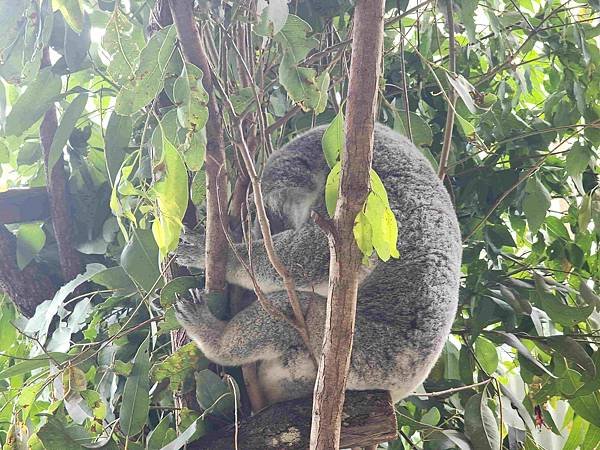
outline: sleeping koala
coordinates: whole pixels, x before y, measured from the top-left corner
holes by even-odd
[[[394,401],[409,395],[426,377],[438,357],[447,338],[457,307],[461,253],[461,239],[457,221],[449,196],[428,162],[411,142],[383,125],[376,125],[373,166],[386,187],[391,208],[398,222],[400,258],[385,262],[378,260],[361,269],[353,351],[347,385],[348,390],[382,389],[391,391]],[[262,177],[264,200],[274,227],[273,238],[277,253],[295,280],[310,335],[313,354],[321,354],[328,285],[329,249],[327,237],[310,217],[311,209],[325,216],[324,187],[329,169],[323,155],[321,139],[326,127],[317,127],[293,140],[268,158]],[[218,320],[210,312],[199,290],[175,304],[177,318],[189,335],[209,359],[226,367],[256,362],[263,389],[270,403],[312,394],[317,369],[296,330],[283,320],[273,317],[256,301],[226,322]],[[270,301],[290,315],[289,301],[280,279],[268,260],[262,240],[252,241],[251,255],[255,278]],[[187,233],[177,251],[178,262],[189,267],[204,268],[204,249],[202,237]],[[253,290],[251,279],[230,249],[227,264],[227,282]],[[236,244],[235,252],[248,262],[248,244]]]

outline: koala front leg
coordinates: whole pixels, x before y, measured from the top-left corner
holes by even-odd
[[[298,290],[326,295],[327,288],[329,261],[329,247],[326,235],[314,222],[309,221],[297,230],[287,230],[273,235],[273,240],[276,253],[295,281]],[[252,279],[238,259],[239,256],[249,266],[249,252],[251,256],[254,277],[263,292],[272,293],[284,289],[281,279],[271,264],[267,255],[263,240],[253,240],[250,252],[246,243],[235,244],[234,249],[229,249],[227,257],[227,281],[250,290],[254,289]],[[204,259],[205,239],[202,233],[191,231],[184,234],[177,250],[177,262],[181,265],[204,269]]]
[[[190,337],[198,346],[207,358],[216,363],[226,366],[237,366],[263,360],[267,360],[279,357],[292,346],[303,345],[295,330],[283,321],[272,317],[256,302],[252,304],[238,314],[229,322],[220,321],[212,315],[200,290],[196,289],[190,291],[190,296],[180,298],[174,305],[176,316]]]

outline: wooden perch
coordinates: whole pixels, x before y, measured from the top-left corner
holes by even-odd
[[[267,450],[271,449],[304,450],[309,446],[312,404],[312,398],[302,398],[273,405],[253,416],[242,420],[238,425],[238,448],[246,450]],[[397,425],[392,401],[388,391],[347,391],[343,411],[341,438],[341,448],[364,447],[396,439],[397,434]],[[233,426],[229,426],[189,444],[186,448],[196,450],[206,449],[215,450],[229,450],[234,448],[235,431]]]
[[[49,217],[50,213],[48,195],[45,187],[39,187],[37,188],[16,188],[0,193],[0,224],[9,224],[45,220]]]

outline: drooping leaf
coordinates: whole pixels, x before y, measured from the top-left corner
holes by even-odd
[[[132,119],[128,116],[121,116],[113,112],[108,122],[105,137],[105,157],[107,169],[111,183],[114,183],[118,172],[125,158],[126,150],[129,144],[133,128]]]
[[[326,206],[329,216],[332,218],[335,212],[339,189],[340,177],[341,165],[338,161],[333,167],[328,175],[325,190],[325,198]]]
[[[17,232],[17,250],[16,248],[17,265],[21,270],[27,266],[40,251],[44,247],[46,240],[46,236],[40,225],[35,223],[30,223],[26,224],[21,224]]]
[[[111,56],[111,60],[108,66],[108,72],[117,83],[122,84],[135,75],[141,50],[144,46],[143,34],[140,29],[130,22],[126,15],[122,13],[119,7],[115,7],[112,15],[106,27],[106,31],[102,40],[102,46]]]
[[[28,86],[24,93],[20,95],[11,110],[6,119],[5,131],[7,135],[20,135],[26,130],[39,120],[52,104],[61,91],[62,85],[61,79],[51,71],[51,67],[40,70],[36,80]]]
[[[234,399],[229,387],[217,374],[207,369],[196,372],[196,397],[200,406],[204,409],[223,418],[227,418],[233,415],[235,406]]]
[[[160,254],[163,259],[168,253],[176,248],[183,225],[181,221],[185,213],[188,202],[188,192],[187,171],[182,157],[172,144],[168,140],[163,140],[163,148],[161,166],[164,167],[160,180],[154,184],[153,188],[158,206],[157,216],[152,224],[152,231],[159,248]]]
[[[523,210],[526,216],[531,231],[536,232],[540,227],[543,222],[551,203],[551,198],[549,193],[545,186],[541,183],[537,177],[528,179],[525,190],[525,197],[522,204]]]
[[[288,18],[289,11],[288,0],[258,0],[256,6],[256,12],[259,17],[259,21],[253,30],[260,36],[272,36],[278,33],[284,26]]]
[[[491,374],[495,372],[498,366],[499,360],[497,350],[495,345],[490,341],[482,336],[478,336],[474,343],[475,353],[477,360],[481,365],[484,370],[487,374]]]
[[[149,293],[153,289],[161,286],[161,277],[159,267],[158,248],[151,232],[147,230],[135,230],[130,241],[124,248],[121,257],[121,265],[125,271],[133,281],[145,291]]]
[[[326,160],[330,168],[336,164],[343,149],[345,140],[344,135],[344,117],[341,109],[339,112],[331,122],[323,134],[321,143]]]
[[[135,70],[134,76],[129,78],[123,85],[116,99],[115,112],[121,115],[131,115],[152,101],[162,89],[166,75],[165,70],[174,50],[176,35],[175,26],[168,26],[155,33],[141,52],[138,66]]]
[[[141,344],[133,360],[133,367],[129,376],[127,377],[123,391],[123,397],[119,414],[119,421],[122,432],[128,436],[136,435],[142,430],[147,421],[150,402],[149,393],[149,371],[150,367],[149,350],[149,343],[150,335]]]
[[[487,395],[483,394],[476,394],[470,397],[465,407],[465,433],[471,442],[474,448],[481,450],[497,450],[500,446],[500,436],[497,422],[493,412],[487,404]]]
[[[83,8],[82,10],[81,0],[52,0],[52,6],[54,11],[60,11],[65,21],[76,33],[80,33],[83,29],[84,23]]]
[[[61,156],[64,148],[71,134],[87,103],[87,93],[81,93],[69,104],[61,118],[52,142],[48,157],[48,167],[52,169]]]

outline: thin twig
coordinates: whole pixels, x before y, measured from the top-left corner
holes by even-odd
[[[442,181],[445,177],[447,172],[447,165],[451,147],[454,124],[454,116],[456,101],[456,94],[451,82],[449,83],[448,92],[448,98],[449,104],[446,116],[443,143],[439,164],[438,175]],[[449,77],[453,77],[456,70],[456,45],[454,33],[453,4],[453,0],[446,0],[447,14],[447,23],[449,44],[448,63]]]

